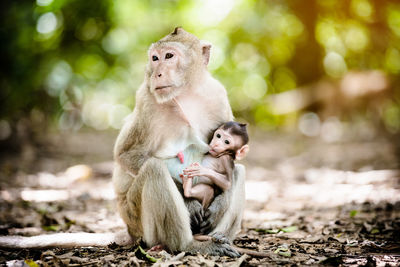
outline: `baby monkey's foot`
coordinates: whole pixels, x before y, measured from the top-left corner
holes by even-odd
[[[182,180],[182,185],[184,192],[184,196],[187,197],[191,197],[191,194],[192,182],[193,184],[192,180],[193,178],[183,174],[180,174],[180,176]]]
[[[209,234],[209,235],[211,238],[213,242],[223,244],[231,244],[231,242],[229,240],[223,233],[219,232],[214,232],[216,233]]]

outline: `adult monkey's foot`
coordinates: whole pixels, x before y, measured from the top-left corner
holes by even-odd
[[[224,244],[218,243],[215,242],[211,240],[205,241],[199,241],[195,240],[193,244],[193,247],[189,248],[190,251],[196,251],[201,254],[206,254],[214,256],[221,256],[236,257],[240,257],[241,255],[236,249],[229,244],[225,243]]]
[[[230,245],[228,244],[220,244],[217,248],[217,250],[220,256],[228,256],[233,258],[240,257],[241,255],[237,250]]]

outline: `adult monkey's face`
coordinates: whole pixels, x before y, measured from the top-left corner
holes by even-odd
[[[186,90],[190,90],[191,86],[200,80],[205,71],[208,63],[211,45],[203,43],[196,37],[180,28],[176,28],[173,32],[151,46],[148,52],[149,61],[146,74],[149,89],[156,99],[158,103],[163,103],[171,100]]]

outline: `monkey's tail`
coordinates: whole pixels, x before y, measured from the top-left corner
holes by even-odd
[[[236,250],[242,254],[246,254],[255,257],[259,257],[263,258],[268,257],[271,255],[265,252],[261,252],[248,249],[242,248],[235,246],[233,246]]]
[[[57,234],[41,235],[28,237],[20,236],[0,236],[0,247],[7,248],[43,248],[56,247],[69,248],[73,247],[96,246],[106,246],[112,243],[116,243],[119,245],[128,245],[133,243],[128,234],[114,233],[55,233]]]

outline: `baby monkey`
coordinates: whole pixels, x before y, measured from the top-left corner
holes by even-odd
[[[201,165],[198,163],[193,163],[183,171],[183,175],[181,175],[183,182],[184,196],[190,198],[194,198],[200,201],[204,209],[207,209],[213,199],[218,188],[223,191],[230,189],[232,181],[234,166],[234,160],[240,160],[245,157],[249,150],[248,142],[249,138],[247,133],[246,124],[231,121],[223,124],[215,131],[212,139],[209,145],[210,149],[203,159]],[[193,186],[193,179],[197,179],[194,184]]]

